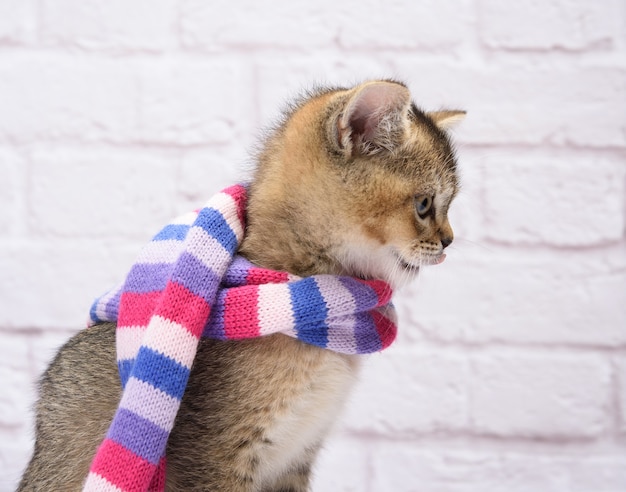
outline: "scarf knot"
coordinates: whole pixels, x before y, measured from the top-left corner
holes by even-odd
[[[393,342],[397,331],[390,286],[381,280],[364,280],[345,276],[319,275],[303,278],[288,273],[258,267],[236,253],[244,236],[247,193],[245,185],[234,185],[217,194],[201,210],[180,217],[167,225],[143,248],[123,283],[95,300],[90,311],[90,324],[116,322],[117,359],[123,391],[118,408],[105,438],[97,451],[84,486],[84,491],[163,491],[165,483],[165,449],[186,385],[200,338],[206,337],[224,340],[237,340],[282,333],[312,345],[347,354],[365,354],[382,350]]]

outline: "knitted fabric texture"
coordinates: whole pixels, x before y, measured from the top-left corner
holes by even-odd
[[[201,210],[181,217],[161,230],[142,251],[123,283],[95,301],[90,312],[90,325],[108,321],[117,322],[116,340],[118,365],[123,389],[121,400],[110,427],[93,460],[83,491],[163,491],[165,484],[165,449],[185,389],[200,337],[233,340],[257,337],[280,332],[310,344],[347,354],[362,354],[380,351],[392,343],[396,336],[395,311],[390,303],[391,287],[383,281],[366,281],[349,277],[323,275],[301,278],[287,273],[257,267],[236,253],[243,237],[246,196],[246,186],[235,185],[215,195]]]

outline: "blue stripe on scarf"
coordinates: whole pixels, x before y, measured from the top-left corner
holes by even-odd
[[[117,361],[118,369],[122,386],[124,389],[128,380],[135,361],[135,359],[125,359]]]
[[[181,241],[185,238],[190,227],[189,225],[179,224],[169,224],[162,229],[152,240],[154,241],[169,240],[177,240]]]
[[[181,400],[183,395],[190,371],[185,367],[174,360],[147,347],[141,346],[134,364],[132,374],[135,378],[148,383],[175,398]]]
[[[296,331],[299,339],[307,343],[313,344],[322,347],[326,347],[328,342],[328,328],[326,321],[328,310],[323,297],[314,279],[310,277],[293,283],[289,284],[291,303],[293,310]]]
[[[155,465],[157,465],[165,448],[169,433],[155,424],[131,411],[124,408],[119,408],[108,432],[107,437],[120,444],[130,451]]]
[[[212,208],[205,208],[200,211],[193,225],[195,227],[201,227],[208,235],[213,237],[233,256],[238,247],[238,242],[235,234],[220,212]]]
[[[100,319],[97,314],[97,310],[99,302],[99,299],[95,299],[97,300],[93,302],[89,312],[89,316],[91,321],[97,323],[104,321],[105,320]]]

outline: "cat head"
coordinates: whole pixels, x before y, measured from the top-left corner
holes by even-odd
[[[243,253],[261,265],[303,275],[319,273],[335,273],[384,279],[396,287],[413,278],[422,266],[440,263],[445,258],[444,250],[453,241],[453,233],[446,214],[459,186],[454,152],[445,130],[462,118],[465,113],[461,111],[422,112],[412,101],[406,85],[391,81],[371,81],[349,89],[329,89],[317,91],[295,105],[284,121],[267,139],[259,156],[258,168],[251,188],[247,236],[242,248]]]

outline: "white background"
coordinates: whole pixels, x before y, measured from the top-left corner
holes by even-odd
[[[0,413],[0,491],[12,491],[32,449],[34,383],[59,345],[83,325],[92,299],[121,278],[140,246],[172,216],[196,207],[223,186],[246,177],[251,166],[249,151],[289,98],[316,83],[348,85],[371,77],[395,77],[407,82],[419,107],[468,109],[468,117],[455,133],[465,188],[450,212],[457,237],[444,264],[427,270],[416,284],[398,295],[401,337],[391,349],[371,357],[349,406],[317,466],[314,491],[405,492],[622,492],[626,490],[626,242],[624,232],[626,173],[626,4],[621,0],[537,0],[293,1],[214,0],[0,0]]]

